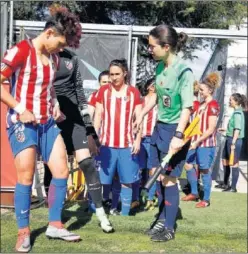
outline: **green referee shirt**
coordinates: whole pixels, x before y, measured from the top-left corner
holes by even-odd
[[[189,67],[177,56],[173,60],[172,64],[166,69],[163,61],[159,63],[156,69],[156,80],[155,84],[158,101],[158,120],[165,123],[178,123],[181,115],[182,109],[194,106],[193,105],[193,98],[194,100],[193,89],[194,77],[192,71],[188,70],[182,74],[183,71]]]
[[[240,130],[239,137],[237,138],[244,138],[245,120],[243,110],[241,107],[237,107],[239,108],[235,109],[228,123],[226,134],[227,136],[232,137],[233,137],[234,131],[236,129]]]

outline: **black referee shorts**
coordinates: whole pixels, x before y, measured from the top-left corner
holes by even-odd
[[[87,149],[89,148],[88,144],[88,140],[87,138],[85,125],[81,119],[75,120],[67,118],[66,120],[60,123],[56,123],[61,130],[61,134],[64,140],[68,155],[72,155],[74,151],[81,149]]]

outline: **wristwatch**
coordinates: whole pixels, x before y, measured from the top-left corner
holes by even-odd
[[[180,139],[183,139],[184,138],[184,134],[183,133],[179,131],[175,131],[174,137],[176,137]]]

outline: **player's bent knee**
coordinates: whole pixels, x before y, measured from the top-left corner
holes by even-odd
[[[99,175],[99,174],[96,170],[95,166],[94,161],[91,157],[89,157],[83,160],[78,163],[80,168],[83,172],[85,176],[86,182],[89,183],[96,182],[100,182]]]

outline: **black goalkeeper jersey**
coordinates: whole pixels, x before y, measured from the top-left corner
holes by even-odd
[[[58,101],[59,101],[60,107],[63,113],[67,116],[72,117],[79,114],[78,107],[80,106],[87,105],[87,101],[84,92],[83,85],[79,68],[79,60],[77,56],[71,51],[65,49],[64,51],[59,53],[60,58],[58,70],[55,78],[54,85]]]

